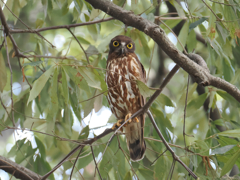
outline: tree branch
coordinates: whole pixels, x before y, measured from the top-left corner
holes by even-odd
[[[193,173],[191,169],[188,169],[190,168],[186,166],[179,158],[171,148],[164,138],[162,134],[157,126],[157,125],[150,111],[148,110],[147,112],[148,116],[150,119],[153,125],[159,136],[162,140],[162,141],[170,153],[171,153],[174,160],[174,161],[178,161],[191,175],[194,179],[197,179],[197,176]]]
[[[151,37],[164,51],[170,58],[187,72],[191,75],[193,75],[197,81],[199,83],[205,86],[211,85],[220,89],[224,90],[235,98],[240,103],[240,90],[233,85],[220,78],[213,76],[203,68],[191,60],[185,55],[177,49],[173,43],[169,40],[165,33],[163,29],[162,29],[157,25],[140,16],[135,15],[133,12],[125,10],[109,1],[101,0],[85,0],[88,2],[96,9],[100,9],[114,18],[119,20],[128,26],[134,27],[142,31],[147,35]]]
[[[15,177],[20,179],[29,180],[34,180],[41,179],[41,176],[30,170],[26,168],[21,166],[14,162],[0,155],[0,168],[8,173],[13,175]]]

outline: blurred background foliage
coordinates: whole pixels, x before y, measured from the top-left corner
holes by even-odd
[[[0,141],[2,146],[0,154],[37,173],[43,175],[49,171],[69,152],[77,145],[72,140],[85,140],[101,133],[106,127],[111,127],[117,120],[111,115],[106,98],[107,87],[104,81],[109,42],[115,36],[121,34],[131,37],[136,45],[136,53],[147,71],[149,87],[158,87],[166,75],[174,65],[173,61],[145,34],[134,28],[125,26],[122,22],[115,20],[79,26],[71,29],[83,48],[83,50],[67,28],[57,28],[39,32],[44,38],[29,30],[48,27],[81,23],[109,18],[109,16],[82,0],[9,0],[0,3],[10,29],[16,30],[25,29],[29,32],[12,34],[21,52],[30,58],[15,58],[13,46],[8,36],[7,41],[12,70],[13,108],[11,106],[11,73],[8,66],[6,48],[2,48],[0,54],[0,81],[1,99],[4,106],[0,106]],[[201,179],[217,179],[223,176],[227,179],[233,166],[240,169],[240,151],[239,147],[240,127],[239,103],[224,91],[211,87],[199,87],[191,77],[188,93],[186,120],[186,133],[192,136],[186,136],[186,144],[190,151],[184,150],[183,123],[188,74],[180,69],[153,104],[150,109],[161,131],[176,153]],[[240,0],[218,1],[208,1],[194,0],[180,1],[140,0],[112,0],[115,4],[142,16],[150,21],[157,23],[164,29],[169,38],[181,51],[182,49],[173,33],[177,34],[178,38],[188,51],[198,53],[205,59],[212,75],[222,78],[240,88],[240,58],[240,9]],[[103,179],[167,179],[172,161],[171,155],[167,152],[152,165],[151,164],[165,149],[148,118],[146,118],[145,133],[147,149],[145,158],[139,162],[129,162],[129,157],[124,135],[118,135],[107,145],[110,136],[106,136],[93,144],[93,150]],[[98,179],[90,147],[86,145],[78,159],[72,179]],[[76,156],[74,155],[57,170],[49,179],[68,179]],[[173,175],[173,179],[190,179],[186,171],[180,164],[176,164]],[[12,110],[19,130],[12,130]],[[148,96],[154,91],[144,86],[140,90],[145,91]],[[0,171],[0,177],[8,179],[12,176]],[[239,178],[237,170],[232,175]],[[5,37],[1,32],[1,43]]]

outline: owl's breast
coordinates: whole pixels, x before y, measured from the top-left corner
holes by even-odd
[[[138,71],[138,65],[135,58],[133,57],[126,56],[126,57],[114,59],[108,62],[107,67],[107,71],[105,79],[108,87],[108,96],[107,96],[110,106],[111,109],[115,116],[119,119],[124,118],[126,114],[130,113],[129,112],[133,113],[137,111],[140,107],[140,103],[139,90],[136,83],[135,79],[139,79],[140,75]]]

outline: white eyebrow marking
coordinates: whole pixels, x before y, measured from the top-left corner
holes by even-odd
[[[122,46],[125,46],[126,43],[125,42],[121,42]]]

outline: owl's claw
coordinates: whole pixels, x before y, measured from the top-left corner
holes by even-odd
[[[134,118],[129,120],[128,123],[127,122],[124,126],[127,126],[127,124],[130,124],[132,121],[138,123],[136,122],[140,122],[139,121],[137,117]],[[127,121],[132,115],[133,114],[129,113],[125,116],[125,121]]]
[[[122,119],[118,120],[112,127],[112,130],[116,130],[119,126],[120,127],[124,121],[124,119]],[[122,132],[123,132],[123,128],[121,126],[120,130]]]
[[[125,119],[121,119],[116,122],[112,127],[113,130],[115,130],[122,125],[125,121],[130,120],[128,122],[123,125],[125,127],[132,122],[138,123],[139,121],[137,117],[133,118],[134,119],[129,119],[129,118],[133,115],[130,113],[128,113],[125,117]],[[120,128],[120,131],[123,132],[123,128]]]

